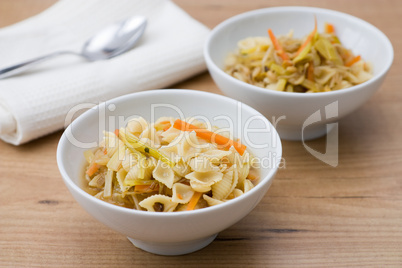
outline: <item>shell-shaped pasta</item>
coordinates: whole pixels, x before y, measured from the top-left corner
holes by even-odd
[[[198,181],[205,184],[211,185],[221,180],[223,176],[224,175],[220,172],[215,171],[205,172],[195,172],[195,171],[190,173],[185,176],[187,179],[192,180]]]
[[[177,181],[179,178],[175,176],[173,169],[168,165],[162,161],[160,160],[159,160],[157,165],[153,171],[152,173],[154,178],[160,182],[164,184],[170,189],[173,187],[173,183]]]
[[[243,153],[242,158],[244,164],[247,163],[251,163],[251,160],[253,157],[247,150]]]
[[[223,173],[227,171],[228,167],[227,164],[220,164],[219,167],[219,171]]]
[[[178,154],[186,161],[187,161],[196,155],[201,152],[201,145],[199,142],[195,132],[193,131],[191,132],[184,132],[185,134],[182,139],[178,145]]]
[[[149,157],[145,159],[146,164],[145,168],[148,168],[153,170],[157,165],[158,164],[158,160],[153,157]]]
[[[204,199],[208,204],[210,206],[218,205],[224,203],[223,201],[216,199],[204,194],[203,197]]]
[[[164,195],[157,194],[149,197],[139,202],[139,205],[149,211],[156,212],[172,212],[177,207],[178,203],[172,201],[172,198],[169,197]]]
[[[239,197],[239,196],[243,195],[243,191],[237,188],[235,188],[231,194],[233,194],[233,198]]]
[[[176,138],[180,136],[181,132],[180,130],[175,128],[172,125],[170,128],[160,134],[162,142],[165,142],[170,143],[176,139]]]
[[[140,117],[132,119],[127,123],[127,128],[130,132],[138,137],[144,130],[148,128],[148,123],[144,118]]]
[[[229,162],[233,164],[232,166],[236,171],[238,176],[238,180],[237,187],[242,187],[243,183],[247,176],[250,168],[250,154],[246,151],[242,156],[237,152],[233,146],[228,150],[232,151],[231,155],[227,156],[229,161]]]
[[[182,131],[173,127],[174,117],[161,117],[153,124],[148,123],[143,117],[131,119],[127,126],[119,129],[119,132],[105,132],[105,136],[97,150],[92,155],[88,155],[91,163],[105,163],[92,179],[87,176],[88,183],[98,192],[97,197],[117,205],[129,205],[141,210],[156,211],[171,211],[186,210],[188,204],[196,191],[204,194],[196,205],[195,209],[216,205],[237,197],[250,190],[254,187],[253,183],[258,176],[251,176],[249,172],[252,162],[247,151],[241,156],[232,146],[229,150],[222,150],[220,146],[200,138],[194,131]],[[151,147],[157,148],[159,152],[176,164],[172,167],[148,154],[144,154],[131,147],[128,138],[138,140]],[[161,186],[157,195],[140,194],[139,188],[135,192],[132,186],[142,184],[150,184]],[[222,135],[229,134],[221,129],[190,118],[187,122],[200,128],[204,128]],[[154,178],[154,182],[150,181]]]
[[[238,153],[233,146],[231,146],[228,151],[232,153],[228,155],[224,158],[226,158],[228,163],[232,164],[232,165],[236,163],[236,159],[239,159],[237,158],[242,157]]]
[[[198,138],[198,142],[203,146],[201,146],[201,150],[200,154],[202,154],[208,151],[214,150],[218,150],[218,149],[215,144],[213,144],[203,139],[196,137]]]
[[[221,180],[222,180],[223,174],[223,173],[215,171],[203,172],[198,172],[194,171],[186,175],[185,178],[189,179],[191,187],[196,191],[201,192],[207,192],[211,189],[211,185]]]
[[[238,183],[239,178],[238,173],[236,170],[233,170],[233,179],[232,184],[230,189],[230,193],[233,192],[233,191],[236,187]]]
[[[182,177],[186,177],[184,176],[191,172],[191,169],[189,165],[181,159],[175,164],[175,166],[173,168],[174,172],[179,176]]]
[[[150,146],[155,148],[159,148],[161,143],[159,136],[156,132],[156,131],[152,124],[151,126],[147,128],[141,133],[139,137],[141,141],[145,143],[150,145]]]
[[[196,156],[198,157],[190,158],[192,159],[188,162],[189,164],[189,165],[193,171],[202,172],[215,171],[219,171],[219,167],[215,165],[211,162],[209,158],[202,156]]]
[[[228,155],[229,162],[233,164],[242,164],[246,163],[250,161],[250,156],[248,152],[246,150],[243,155],[240,155],[232,145],[229,149],[232,153],[233,154]]]
[[[254,184],[249,180],[247,178],[244,182],[244,193],[248,192],[249,191],[253,188],[254,188]]]
[[[137,158],[129,151],[131,150],[126,149],[125,154],[124,160],[122,161],[122,165],[123,167],[127,172],[130,171],[131,168],[137,164]]]
[[[190,184],[193,189],[198,192],[205,193],[210,191],[211,190],[211,186],[203,183],[198,182],[200,181],[196,181],[192,180],[194,181],[190,181]]]
[[[138,161],[128,172],[125,178],[125,180],[134,180],[138,179],[147,180],[151,179],[152,173],[155,167],[155,165],[154,160],[143,158]]]
[[[172,201],[178,203],[183,203],[181,204],[188,203],[192,197],[194,193],[194,192],[191,187],[185,184],[181,183],[176,183],[173,185],[172,192]]]
[[[138,174],[138,165],[136,165],[132,167],[128,172],[125,177],[125,180],[134,180],[139,179]]]
[[[131,186],[126,186],[124,183],[125,178],[127,174],[127,172],[123,169],[125,168],[122,168],[118,170],[116,174],[116,178],[122,192],[125,193],[130,187]]]
[[[234,171],[230,171],[223,175],[223,179],[216,183],[211,186],[212,190],[212,196],[214,199],[221,200],[226,199],[227,197],[231,192],[231,190],[233,182],[233,177]]]
[[[139,165],[141,164],[144,171],[143,170],[144,177],[143,175],[143,179],[147,180],[151,179],[153,171],[155,168],[157,164],[157,160],[152,157],[148,158],[143,160],[145,161],[141,161],[137,164]]]
[[[209,158],[212,163],[216,164],[220,163],[220,162],[222,158],[231,154],[233,153],[230,151],[221,150],[217,149],[209,149],[211,150],[204,151],[201,155],[205,157]]]
[[[198,145],[200,153],[201,152],[207,151],[212,149],[210,148],[216,148],[214,144],[212,144],[208,141],[198,137],[199,136],[195,136],[197,137],[197,141],[199,145]]]
[[[250,167],[249,163],[244,163],[246,164],[241,165],[238,167],[237,168],[238,177],[238,181],[240,185],[244,183],[244,181],[247,177],[249,173]]]
[[[152,140],[148,138],[142,137],[144,138],[141,138],[138,140],[144,144],[156,149],[159,149],[161,145],[160,144],[158,140],[158,143],[156,143]]]
[[[174,144],[176,145],[162,146],[159,148],[159,152],[160,152],[167,157],[173,162],[178,162],[180,158],[178,150],[178,144]]]

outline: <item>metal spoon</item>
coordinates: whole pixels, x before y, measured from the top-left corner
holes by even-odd
[[[43,56],[0,70],[0,79],[18,74],[26,70],[39,63],[59,55],[72,54],[81,56],[89,61],[94,61],[112,58],[125,52],[132,48],[142,35],[146,27],[147,22],[145,17],[141,16],[136,16],[115,24],[111,25],[97,33],[84,44],[81,52],[65,51],[61,51]]]

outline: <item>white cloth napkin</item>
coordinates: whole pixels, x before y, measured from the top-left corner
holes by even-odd
[[[148,23],[144,34],[135,48],[120,56],[109,60],[93,62],[88,62],[72,55],[65,55],[42,64],[20,75],[0,80],[0,138],[14,145],[18,145],[63,128],[66,115],[70,109],[81,103],[98,103],[120,95],[147,89],[163,88],[185,79],[206,69],[201,49],[209,32],[207,28],[192,18],[173,3],[167,0],[62,0],[40,14],[14,25],[0,29],[0,69],[34,57],[60,50],[71,50],[80,51],[83,43],[96,32],[108,25],[134,15],[143,15],[147,17]]]

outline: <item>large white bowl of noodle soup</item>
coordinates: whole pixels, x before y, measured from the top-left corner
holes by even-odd
[[[191,90],[152,90],[119,97],[101,104],[85,112],[69,125],[60,139],[57,151],[57,163],[64,182],[75,199],[86,211],[98,220],[113,229],[128,237],[135,246],[149,252],[164,255],[177,255],[189,253],[200,249],[212,242],[218,233],[234,224],[247,215],[261,200],[270,186],[278,167],[282,152],[281,142],[276,131],[266,118],[252,108],[235,100],[220,95]],[[83,175],[84,151],[97,146],[102,137],[102,130],[113,130],[124,125],[124,120],[132,116],[142,116],[149,122],[162,116],[185,117],[201,117],[210,121],[212,125],[228,128],[231,123],[236,135],[247,147],[249,151],[262,161],[260,171],[260,181],[251,191],[222,204],[197,210],[167,213],[142,211],[116,206],[100,200],[84,191],[80,186],[80,179]]]

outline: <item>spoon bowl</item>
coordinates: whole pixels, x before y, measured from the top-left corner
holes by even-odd
[[[146,17],[140,16],[136,16],[118,23],[116,23],[107,27],[96,34],[84,44],[81,54],[86,58],[91,61],[103,60],[112,58],[121,54],[131,49],[137,42],[144,33],[147,23]]]

